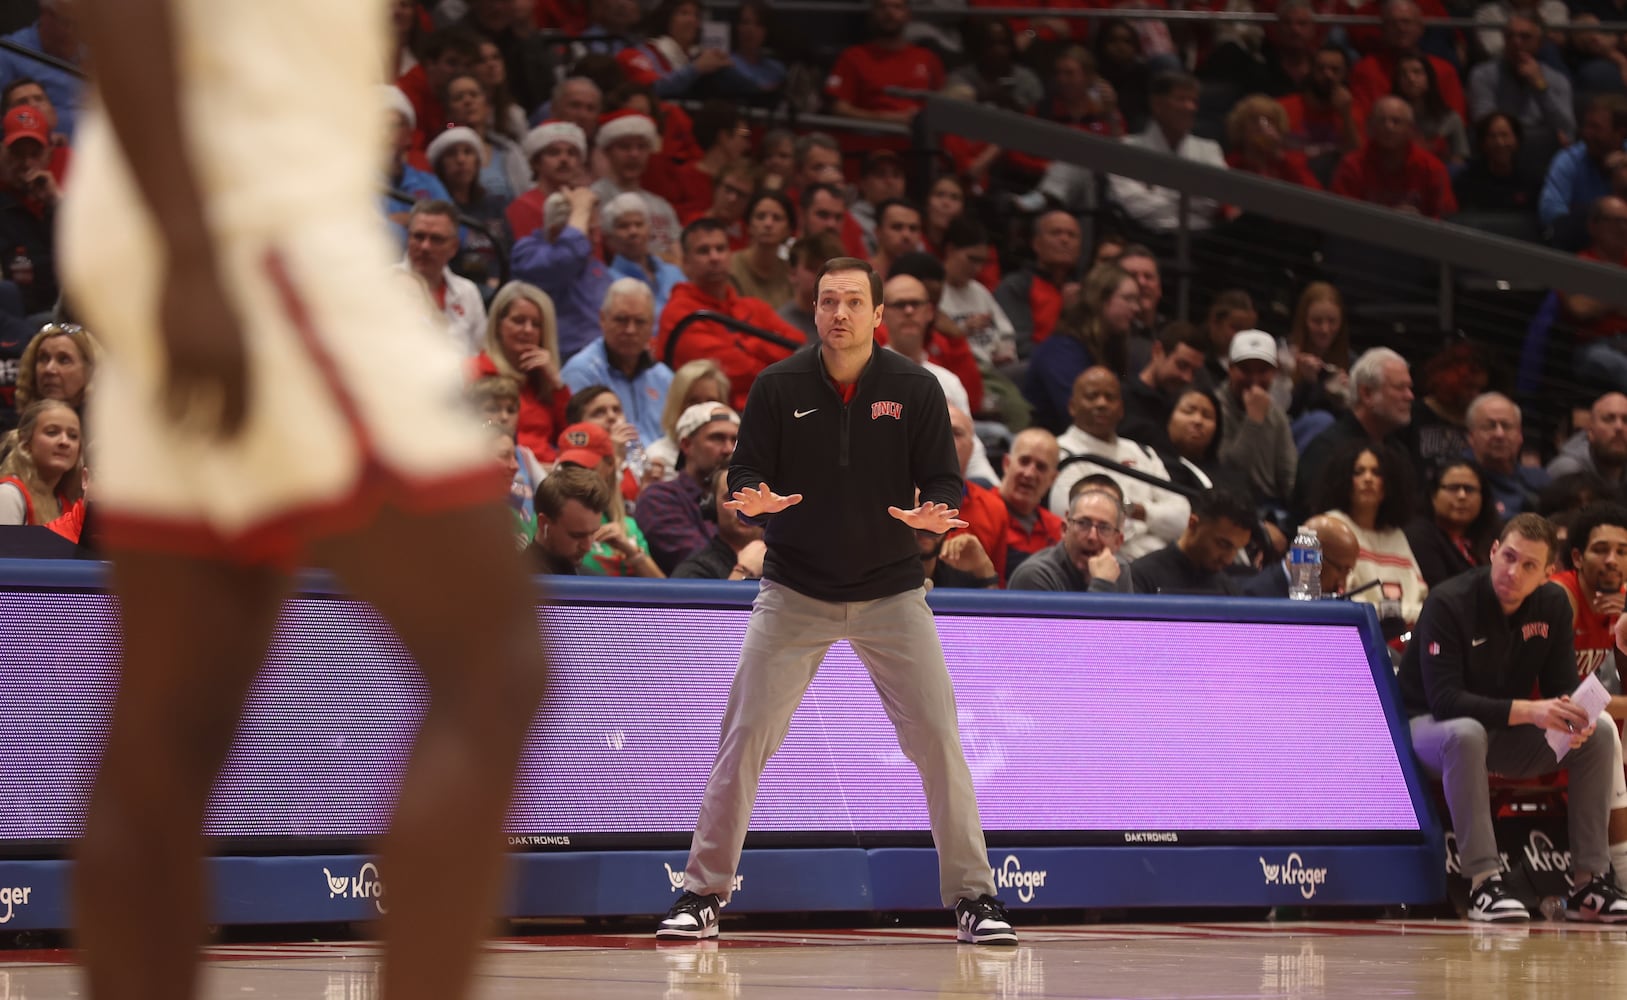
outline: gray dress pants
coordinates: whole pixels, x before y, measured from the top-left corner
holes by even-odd
[[[1558,762],[1541,729],[1528,724],[1489,730],[1478,721],[1467,717],[1439,720],[1423,714],[1409,720],[1414,752],[1428,774],[1442,782],[1458,847],[1461,873],[1471,879],[1500,870],[1489,800],[1488,778],[1493,773],[1512,778],[1525,778],[1568,769],[1568,833],[1573,869],[1602,875],[1610,870],[1607,823],[1621,767],[1615,725],[1604,717],[1592,736]]]
[[[707,783],[686,869],[685,890],[729,899],[763,768],[784,740],[792,717],[830,646],[845,638],[868,670],[906,756],[917,766],[925,790],[932,833],[939,857],[941,897],[944,905],[996,892],[972,782],[960,740],[954,694],[932,613],[920,588],[877,600],[854,602],[822,602],[765,579],[755,601],[721,727],[720,747]]]

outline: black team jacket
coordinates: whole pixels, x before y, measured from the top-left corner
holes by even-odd
[[[875,346],[850,402],[844,405],[826,371],[817,345],[765,368],[750,390],[729,472],[730,493],[765,483],[779,495],[803,494],[802,502],[766,518],[764,578],[819,600],[849,602],[879,599],[920,587],[925,579],[914,529],[888,514],[888,506],[910,509],[919,501],[961,506],[963,487],[944,395],[935,375],[897,353]]]

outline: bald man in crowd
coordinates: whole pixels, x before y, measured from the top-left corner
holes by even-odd
[[[1343,592],[1345,584],[1357,561],[1359,552],[1359,542],[1349,527],[1341,521],[1325,515],[1316,515],[1302,525],[1315,531],[1322,547],[1321,590],[1322,595],[1333,595]],[[1289,579],[1286,559],[1280,560],[1243,584],[1242,592],[1245,596],[1289,598]]]

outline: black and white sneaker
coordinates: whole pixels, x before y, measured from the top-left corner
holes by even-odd
[[[1005,906],[992,896],[984,895],[976,899],[961,899],[956,903],[957,941],[965,943],[1003,945],[1017,945],[1017,936],[1011,926]]]
[[[685,940],[698,940],[718,937],[718,914],[722,905],[718,895],[701,895],[685,890],[658,925],[656,932],[657,939]]]
[[[1472,921],[1494,922],[1511,921],[1528,921],[1532,918],[1524,903],[1510,893],[1500,874],[1494,874],[1483,881],[1480,886],[1471,892],[1468,919]]]
[[[1627,922],[1627,896],[1607,876],[1597,875],[1573,890],[1567,899],[1566,916],[1567,920],[1606,923]]]

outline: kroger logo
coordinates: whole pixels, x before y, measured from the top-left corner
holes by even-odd
[[[1014,855],[1007,855],[999,869],[991,869],[998,889],[1015,889],[1019,900],[1026,903],[1033,902],[1036,889],[1044,886],[1048,874],[1047,870],[1023,870],[1019,859]]]
[[[32,887],[0,887],[0,906],[4,907],[3,915],[0,915],[0,924],[7,924],[13,919],[15,908],[29,904]]]
[[[685,872],[681,870],[674,870],[668,863],[663,863],[672,893],[683,890],[685,876]],[[731,892],[738,892],[743,884],[743,875],[737,875],[732,880]]]
[[[1326,882],[1328,869],[1307,867],[1299,854],[1295,852],[1290,854],[1282,864],[1270,864],[1262,857],[1258,858],[1266,886],[1276,885],[1296,887],[1306,900],[1313,898],[1318,888]]]
[[[361,866],[356,876],[334,876],[325,866],[323,869],[330,898],[369,899],[373,901],[377,911],[381,914],[385,913],[386,909],[382,901],[384,892],[375,863],[367,862]]]

